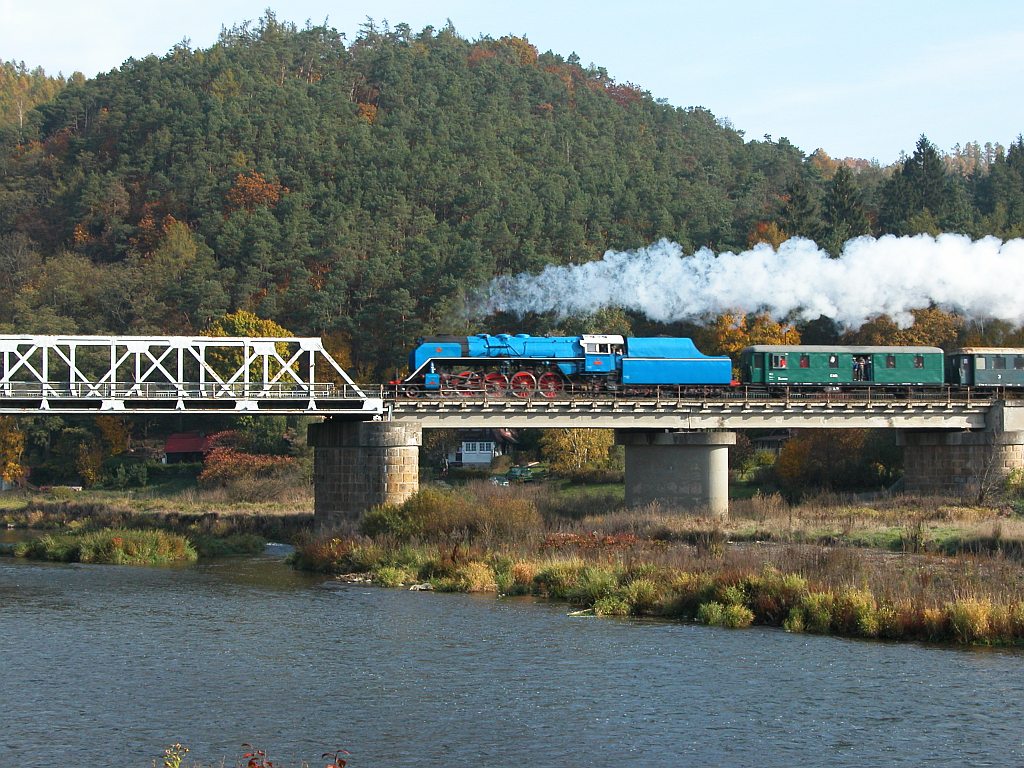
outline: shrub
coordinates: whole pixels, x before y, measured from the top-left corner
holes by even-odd
[[[532,563],[503,556],[491,556],[491,567],[494,573],[498,592],[503,595],[521,595],[530,593],[535,573],[535,568]]]
[[[239,533],[222,536],[191,533],[188,537],[202,558],[235,555],[253,555],[262,553],[266,546],[266,539],[256,534],[250,533]]]
[[[948,618],[949,626],[956,641],[967,644],[991,641],[990,631],[991,627],[992,605],[991,601],[974,598],[962,598],[944,606]]]
[[[710,626],[717,626],[731,628],[744,628],[749,627],[753,620],[753,614],[751,610],[741,605],[724,605],[716,601],[700,604],[697,613],[697,621]]]
[[[376,561],[371,557],[367,557],[367,550],[355,538],[326,535],[297,541],[295,552],[289,557],[290,563],[301,570],[324,573],[339,574],[368,571]]]
[[[556,599],[567,599],[571,590],[575,589],[579,582],[581,572],[585,566],[578,557],[554,562],[542,568],[534,577],[534,586],[541,595]]]
[[[667,606],[668,615],[675,616],[686,619],[694,619],[701,603],[711,601],[715,587],[714,581],[711,575],[704,573],[694,573],[684,572],[677,575],[674,581],[670,584],[669,588],[672,595]]]
[[[210,437],[212,448],[206,456],[203,470],[198,477],[199,484],[208,487],[222,485],[245,479],[264,478],[282,474],[294,468],[296,462],[293,457],[249,453],[237,447],[238,435],[234,432],[222,432]]]
[[[786,618],[782,623],[782,628],[788,632],[801,633],[805,631],[804,611],[798,606],[793,606],[790,610]]]
[[[600,598],[593,605],[594,614],[597,616],[627,616],[634,612],[628,599],[621,595],[615,594]]]
[[[633,579],[626,584],[623,590],[623,596],[630,609],[630,613],[635,615],[656,613],[661,607],[662,593],[658,585],[653,579],[640,577]]]
[[[716,599],[727,605],[745,605],[747,597],[742,585],[734,583],[732,584],[720,584],[716,590]]]
[[[724,611],[725,607],[720,603],[712,601],[713,602],[702,603],[698,608],[696,614],[696,620],[701,623],[711,626],[722,626],[724,619]]]
[[[834,597],[831,592],[812,592],[805,597],[802,605],[805,629],[809,632],[821,634],[826,634],[831,630],[833,617],[832,616]]]
[[[753,610],[757,620],[765,624],[776,626],[791,615],[794,608],[798,606],[808,593],[808,587],[806,579],[795,573],[784,574],[773,568],[767,566],[759,576],[750,578],[747,583],[748,595],[747,603]]]
[[[879,627],[876,613],[877,605],[872,594],[864,590],[848,587],[841,590],[834,598],[832,612],[832,621],[833,629],[839,634],[850,636],[875,637],[878,633]]]
[[[723,626],[730,628],[744,628],[748,627],[753,623],[754,615],[750,609],[743,605],[732,604],[725,606],[723,614]]]
[[[566,598],[572,603],[590,606],[600,599],[614,594],[618,589],[619,583],[618,574],[606,567],[587,565],[579,571],[576,583],[567,590]]]
[[[488,564],[478,561],[473,561],[458,567],[455,577],[459,584],[460,591],[471,592],[491,592],[497,589],[494,573]]]
[[[399,587],[414,581],[414,574],[403,568],[394,566],[383,565],[373,571],[372,578],[374,582],[384,587],[392,588]]]

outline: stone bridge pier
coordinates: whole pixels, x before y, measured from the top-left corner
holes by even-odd
[[[904,451],[904,491],[908,493],[953,496],[972,501],[978,501],[999,488],[1012,470],[1024,468],[1024,401],[999,401],[988,411],[985,429],[974,431],[901,430],[896,438]]]
[[[705,513],[721,517],[728,516],[728,446],[736,444],[736,435],[732,432],[631,430],[619,429],[616,433],[616,443],[625,447],[625,503],[632,507],[657,503],[671,510]]]
[[[337,419],[329,419],[308,426],[307,443],[314,448],[314,518],[318,527],[328,529],[356,521],[362,513],[376,505],[400,503],[415,493],[419,485],[418,458],[422,437],[420,424],[385,421],[349,421]]]

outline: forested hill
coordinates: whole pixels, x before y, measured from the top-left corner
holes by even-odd
[[[958,169],[922,138],[913,156],[892,172],[870,166],[850,172],[820,152],[809,157],[783,139],[748,142],[704,108],[683,109],[655,101],[639,86],[617,83],[606,71],[536,49],[521,37],[467,41],[452,30],[364,27],[351,43],[333,29],[282,24],[270,16],[226,32],[206,51],[180,46],[162,58],[149,57],[93,79],[63,82],[56,97],[0,123],[0,329],[8,332],[195,333],[228,311],[244,308],[300,334],[322,335],[370,377],[399,362],[412,339],[423,333],[475,331],[464,311],[466,296],[494,275],[598,258],[606,249],[638,248],[661,238],[721,250],[802,233],[834,247],[847,237],[868,232],[937,231],[948,226],[973,234],[1015,235],[1024,231],[1024,151],[1020,143]]]

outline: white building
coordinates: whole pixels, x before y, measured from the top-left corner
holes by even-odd
[[[504,455],[515,439],[506,430],[461,430],[459,434],[459,441],[455,447],[449,450],[446,457],[450,466],[455,467],[486,468],[490,466],[493,459],[498,456]]]

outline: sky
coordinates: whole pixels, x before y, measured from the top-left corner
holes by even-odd
[[[1017,0],[765,0],[636,0],[632,2],[524,0],[497,3],[493,0],[288,0],[176,0],[172,3],[147,0],[50,0],[38,4],[19,0],[0,0],[0,59],[44,67],[48,74],[81,72],[88,77],[119,67],[126,59],[165,54],[184,39],[194,48],[210,47],[224,28],[260,18],[269,7],[280,21],[326,23],[354,39],[367,19],[409,24],[414,31],[451,24],[461,36],[471,40],[512,34],[526,37],[542,51],[578,55],[582,63],[602,66],[617,82],[631,82],[675,107],[703,106],[744,133],[747,140],[784,137],[808,154],[820,147],[835,158],[858,157],[887,165],[912,152],[922,133],[943,152],[972,141],[1008,144],[1024,131],[1024,5]]]

